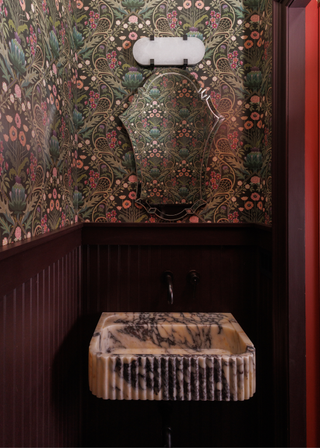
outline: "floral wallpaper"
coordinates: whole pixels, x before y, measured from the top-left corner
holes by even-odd
[[[271,224],[272,214],[271,181],[271,140],[272,0],[0,0],[0,243],[5,244],[81,221],[106,222],[154,222],[162,219],[149,215],[141,205],[135,203],[136,191],[135,159],[129,137],[119,117],[133,100],[136,90],[153,72],[152,67],[139,67],[132,56],[132,46],[138,38],[151,36],[195,36],[204,41],[206,48],[204,59],[197,65],[186,69],[208,93],[214,106],[225,119],[215,137],[209,159],[206,176],[206,204],[193,214],[181,220],[189,222],[253,222]]]
[[[77,21],[77,29],[81,46],[78,55],[78,87],[77,110],[78,148],[78,171],[77,194],[79,207],[78,214],[79,220],[98,222],[161,222],[161,218],[149,215],[142,206],[136,203],[136,189],[135,160],[129,137],[119,117],[133,100],[137,88],[143,85],[153,72],[152,67],[140,67],[133,58],[132,47],[137,39],[150,36],[195,36],[204,41],[206,48],[204,59],[197,65],[186,69],[209,94],[213,104],[225,120],[216,134],[207,169],[206,186],[207,204],[196,211],[194,215],[181,219],[188,222],[257,222],[267,224],[271,223],[271,29],[272,0],[146,0],[93,0],[85,2],[78,0],[79,15]]]
[[[74,37],[76,33],[75,17],[76,3],[72,0],[0,0],[0,175],[0,240],[3,245],[70,224],[76,221],[74,195],[76,180],[76,142],[77,138],[73,117],[77,92],[76,41]]]

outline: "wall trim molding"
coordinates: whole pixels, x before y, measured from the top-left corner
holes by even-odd
[[[273,186],[273,298],[274,390],[274,428],[275,446],[306,446],[306,379],[305,356],[306,351],[305,340],[305,260],[304,239],[305,231],[304,214],[305,206],[304,177],[304,130],[305,108],[304,76],[305,70],[305,9],[309,0],[285,0],[281,2],[273,1]]]
[[[98,245],[156,245],[160,246],[167,245],[176,246],[180,245],[197,246],[232,246],[256,245],[269,250],[272,244],[272,228],[267,226],[251,224],[171,224],[114,224],[80,223],[62,229],[5,246],[0,249],[0,269],[2,280],[0,286],[0,295],[4,295],[63,256],[76,247],[93,244]]]
[[[1,274],[0,293],[0,297],[6,295],[25,282],[76,248],[81,246],[81,233],[82,225],[77,225],[53,232],[52,232],[4,247],[0,249],[0,270]]]
[[[178,224],[153,224],[149,225],[141,224],[135,224],[107,225],[101,224],[89,223],[84,225],[82,232],[83,244],[112,244],[135,245],[171,245],[175,246],[180,245],[196,246],[221,245],[265,245],[265,238],[269,238],[269,242],[266,242],[266,247],[271,247],[272,231],[271,227],[248,224]]]

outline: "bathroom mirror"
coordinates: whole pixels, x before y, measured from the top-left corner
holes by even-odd
[[[156,71],[148,78],[143,87],[139,88],[130,105],[120,117],[129,135],[133,148],[136,166],[137,184],[137,197],[136,202],[144,207],[149,214],[155,214],[163,219],[172,220],[177,220],[189,214],[193,214],[197,209],[205,204],[205,177],[208,157],[213,144],[213,138],[223,118],[215,109],[209,97],[192,75],[185,71],[177,68],[167,69],[162,69]]]

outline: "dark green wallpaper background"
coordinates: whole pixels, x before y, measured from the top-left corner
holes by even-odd
[[[132,57],[132,46],[141,36],[181,36],[185,34],[203,39],[206,47],[204,59],[198,65],[186,68],[207,91],[213,104],[225,120],[215,137],[209,159],[206,184],[207,204],[182,220],[188,222],[254,222],[270,225],[272,218],[271,175],[271,132],[272,0],[183,1],[139,0],[108,1],[54,0],[0,0],[0,114],[0,242],[4,244],[80,221],[101,222],[153,222],[162,220],[147,214],[143,208],[135,203],[136,179],[133,153],[129,138],[119,117],[132,101],[134,92],[152,73],[150,69],[139,67]]]

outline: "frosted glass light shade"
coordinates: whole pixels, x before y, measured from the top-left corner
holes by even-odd
[[[184,60],[187,60],[187,65],[194,65],[198,63],[203,59],[205,52],[205,47],[203,42],[197,37],[189,37],[184,40],[183,37],[155,37],[153,41],[148,38],[142,38],[136,41],[133,47],[133,56],[138,63],[144,66],[151,65],[151,60],[154,60],[154,65],[159,66],[181,66],[185,64]]]

